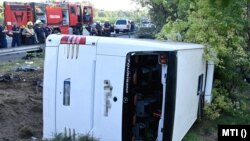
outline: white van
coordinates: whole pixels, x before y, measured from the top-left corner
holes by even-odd
[[[129,32],[131,28],[131,25],[129,20],[127,19],[120,19],[116,20],[116,21],[114,25],[114,29],[117,35],[119,32]]]
[[[181,141],[184,136],[196,120],[202,109],[204,100],[211,101],[211,93],[204,94],[205,87],[211,86],[212,80],[208,75],[210,69],[203,58],[203,46],[198,44],[153,41],[130,39],[98,37],[94,36],[51,35],[47,38],[46,47],[44,69],[43,114],[43,138],[46,139],[52,138],[54,134],[61,133],[74,135],[85,134],[89,134],[103,141],[142,141],[146,140],[155,141]]]

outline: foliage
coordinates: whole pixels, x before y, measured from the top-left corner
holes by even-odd
[[[145,28],[141,27],[139,28],[138,29],[135,33],[135,37],[138,38],[146,38],[153,39],[156,37],[154,36],[156,33],[155,27],[151,27]]]
[[[212,104],[206,106],[205,109],[205,118],[210,119],[208,120],[213,120],[219,117],[222,111],[227,112],[229,112],[233,110],[233,105],[232,101],[228,98],[228,94],[229,95],[225,89],[220,88],[217,88],[213,89],[213,99]]]
[[[168,18],[174,21],[174,20],[179,19],[185,19],[187,14],[187,9],[191,7],[193,7],[193,0],[132,0],[142,5],[140,6],[145,7],[147,7],[152,21],[157,25],[157,31],[160,31],[163,26],[166,22],[167,17]]]
[[[231,114],[240,114],[240,112],[235,112],[235,103],[240,103],[240,108],[244,107],[245,103],[236,95],[244,84],[243,80],[250,75],[250,0],[241,0],[237,1],[229,0],[133,0],[135,1],[143,6],[148,7],[151,18],[161,29],[155,38],[199,43],[205,45],[205,51],[204,58],[207,60],[214,61],[216,64],[215,76],[216,84],[214,84],[213,97],[214,98],[212,104],[207,106],[205,110],[208,119],[215,119],[219,117],[222,112],[231,112]]]
[[[240,102],[239,101],[240,106],[241,107],[237,108],[237,104],[231,103],[233,104],[231,108],[233,108],[231,112],[224,112],[226,113],[220,115],[217,119],[213,120],[209,119],[205,119],[201,120],[195,124],[193,126],[189,131],[185,137],[184,136],[183,141],[198,141],[202,140],[206,141],[217,140],[217,134],[218,124],[227,124],[234,125],[249,124],[250,122],[250,107],[245,105],[250,105],[250,97],[249,93],[250,89],[250,85],[249,84],[240,89],[242,90],[241,92],[237,94],[237,98]],[[218,83],[220,82],[215,82]]]
[[[187,15],[182,17],[181,16],[176,19],[171,16],[167,18],[167,22],[156,37],[160,39],[176,40],[188,42],[193,42],[202,44],[206,47],[204,57],[208,60],[215,61],[216,65],[215,79],[219,80],[220,83],[213,92],[214,97],[213,104],[206,108],[206,114],[212,116],[209,118],[213,119],[219,117],[220,113],[226,110],[225,108],[231,105],[234,100],[234,93],[239,90],[243,83],[243,78],[248,74],[250,74],[250,65],[249,50],[247,47],[250,40],[248,35],[250,31],[245,29],[249,29],[249,19],[248,10],[246,10],[247,0],[234,1],[232,0],[227,1],[225,0],[195,0],[190,3],[189,7],[181,11],[181,13],[187,13]],[[180,0],[177,2],[184,2]],[[177,13],[179,8],[177,7]]]
[[[135,23],[139,23],[141,18],[147,16],[147,12],[143,10],[137,10],[139,9],[132,11],[107,11],[95,9],[94,20],[94,21],[98,21],[105,22],[107,20],[111,22],[109,23],[113,23],[119,18],[125,18],[135,21]]]

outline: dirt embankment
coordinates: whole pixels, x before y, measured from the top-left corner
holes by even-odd
[[[43,70],[37,70],[39,71],[25,72],[14,72],[13,75],[15,79],[9,82],[0,82],[0,137],[0,141],[18,141],[30,139],[31,137],[42,138],[42,95],[39,91],[40,87],[37,87],[37,80],[41,80],[43,76]]]

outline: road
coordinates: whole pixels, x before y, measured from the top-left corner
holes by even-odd
[[[120,36],[115,36],[118,38],[134,38],[134,35],[118,35]]]
[[[7,61],[15,59],[19,59],[27,55],[25,54],[27,53],[18,53],[20,54],[16,54],[8,55],[0,56],[0,62]]]

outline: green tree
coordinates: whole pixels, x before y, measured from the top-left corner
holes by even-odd
[[[236,1],[232,0],[158,0],[135,0],[138,1],[143,5],[148,5],[152,16],[154,17],[158,17],[164,24],[160,32],[157,36],[160,39],[178,40],[188,42],[193,42],[202,44],[206,47],[205,49],[206,53],[204,57],[208,60],[212,60],[216,62],[216,66],[215,77],[216,81],[214,93],[217,95],[213,101],[215,104],[210,107],[213,111],[217,111],[216,113],[223,111],[230,111],[233,102],[238,100],[236,92],[238,92],[243,83],[243,77],[250,73],[250,68],[249,49],[250,43],[249,39],[250,31],[250,24],[249,20],[250,14],[250,4],[249,0],[240,0]],[[157,6],[161,7],[157,12]],[[223,109],[223,107],[229,107],[229,108]],[[162,15],[158,13],[162,11]]]
[[[105,17],[106,15],[104,11],[102,10],[98,12],[98,17]]]
[[[166,22],[166,20],[167,18],[173,20],[173,21],[177,19],[185,19],[187,14],[188,9],[193,7],[194,2],[191,2],[194,0],[132,0],[142,5],[140,6],[145,7],[147,7],[151,19],[157,26],[157,30],[160,31],[160,30]]]
[[[143,10],[136,9],[132,11],[107,11],[103,10],[95,9],[95,14],[94,21],[98,21],[105,22],[103,21],[108,20],[112,23],[113,23],[119,18],[127,18],[136,22],[137,23],[139,23],[141,17],[143,17],[147,16],[147,12]]]

